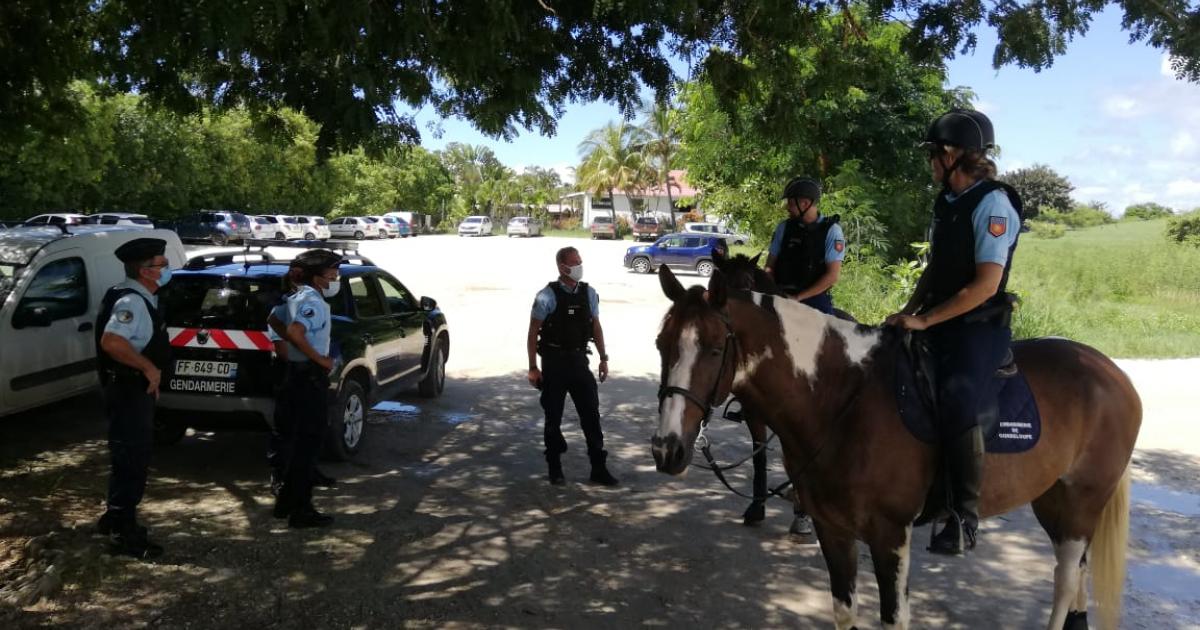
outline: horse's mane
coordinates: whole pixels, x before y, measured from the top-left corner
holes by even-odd
[[[757,264],[758,256],[751,258],[743,254],[738,254],[728,258],[714,257],[714,262],[719,270],[726,276],[730,287],[735,289],[750,290],[775,295],[779,294],[778,288],[771,276]]]

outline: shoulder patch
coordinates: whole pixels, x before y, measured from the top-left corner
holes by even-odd
[[[989,219],[988,232],[994,237],[999,237],[1004,235],[1007,231],[1007,217],[997,216],[990,216]]]
[[[115,319],[120,323],[129,323],[133,321],[133,313],[128,310],[119,310],[114,313]]]
[[[844,240],[837,239],[834,243],[834,249],[838,254],[844,252],[845,244]]]
[[[315,309],[310,307],[305,309],[301,312],[302,317],[310,318],[315,315]]]

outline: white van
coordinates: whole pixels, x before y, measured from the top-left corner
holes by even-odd
[[[113,253],[118,246],[137,238],[159,238],[167,241],[166,256],[173,268],[183,267],[186,257],[178,235],[170,230],[100,225],[95,226],[45,227],[23,227],[0,231],[0,405],[0,417],[77,395],[98,385],[95,358],[95,323],[102,298],[108,288],[123,281],[124,269]]]

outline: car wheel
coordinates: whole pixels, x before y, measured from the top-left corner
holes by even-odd
[[[714,267],[712,261],[708,260],[703,260],[696,264],[696,272],[703,277],[709,277],[712,275]]]
[[[307,233],[303,236],[305,240],[315,240],[316,238],[315,234],[311,233]]]
[[[211,241],[213,245],[218,246],[225,246],[228,242],[228,237],[224,233],[218,232],[211,235]]]
[[[444,391],[445,377],[445,369],[446,355],[439,343],[435,348],[435,352],[431,358],[431,364],[428,369],[425,376],[419,384],[419,392],[422,397],[430,398],[434,398],[440,395]]]
[[[362,231],[355,231],[353,237],[357,240],[363,240],[365,235]]]
[[[735,240],[734,244],[737,245],[741,245],[745,244],[745,241],[741,240]]]
[[[274,240],[286,240],[285,234],[278,232],[274,235]]]
[[[651,273],[651,265],[649,259],[645,257],[637,257],[632,262],[633,269],[638,273]]]
[[[188,427],[182,420],[173,414],[168,414],[160,412],[155,415],[153,435],[154,444],[158,446],[168,446],[177,444],[182,440],[186,433]]]
[[[343,382],[338,398],[338,405],[334,408],[330,422],[330,452],[333,458],[339,461],[349,460],[360,451],[365,431],[368,401],[364,388],[358,380],[348,378]]]

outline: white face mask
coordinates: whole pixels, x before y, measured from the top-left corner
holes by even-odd
[[[581,263],[580,265],[570,266],[568,268],[569,270],[567,275],[573,280],[577,282],[581,281],[583,274],[583,266]]]
[[[334,281],[330,281],[329,286],[322,290],[322,295],[327,298],[334,297],[340,290],[340,280],[336,280]]]

